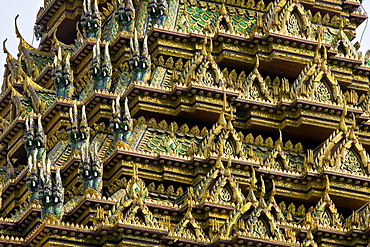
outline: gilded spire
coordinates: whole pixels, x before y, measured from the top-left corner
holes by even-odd
[[[226,93],[224,87],[223,88],[223,106],[217,123],[221,126],[222,126],[226,127],[227,125],[226,119],[225,118],[225,114],[227,110],[227,100]]]
[[[211,37],[210,39],[209,47],[208,51],[207,58],[209,61],[213,60],[212,52],[213,50],[213,41]]]
[[[255,190],[256,188],[257,180],[254,167],[251,167],[251,177],[250,186],[251,190]]]
[[[193,187],[189,187],[188,189],[187,198],[187,204],[188,206],[186,215],[189,217],[191,214],[192,209],[194,205],[194,192]]]
[[[265,185],[262,173],[260,176],[261,184],[261,191],[259,199],[260,201],[265,199],[264,198],[266,192]]]
[[[346,131],[348,130],[345,122],[345,118],[347,114],[347,105],[345,99],[343,102],[344,106],[343,104],[343,109],[340,119],[339,125],[339,129],[344,132],[348,132]]]
[[[317,49],[315,50],[319,50],[321,48],[323,39],[324,37],[324,28],[321,23],[319,26],[318,24],[317,31],[317,44],[318,42]]]
[[[325,174],[325,183],[326,181],[325,188],[328,193],[330,190],[330,181],[327,174],[326,176]]]
[[[255,74],[259,74],[258,68],[259,68],[260,63],[259,59],[259,55],[257,53],[255,57],[256,59],[256,60],[253,72]]]
[[[206,44],[207,46],[207,42],[208,36],[207,38],[207,33],[205,30],[204,35],[204,39],[203,41],[201,54],[204,56],[207,56],[207,49]]]
[[[223,91],[223,111],[225,111],[226,113],[228,106],[227,108],[228,104],[227,101],[227,97],[225,89],[225,87],[224,85],[222,89]]]
[[[278,152],[282,152],[282,147],[283,143],[282,138],[282,133],[280,129],[279,130],[279,138],[277,142],[276,143],[276,149]]]
[[[232,131],[234,128],[232,122],[232,120],[231,115],[229,119],[228,118],[227,129],[228,131]]]
[[[138,179],[138,167],[136,163],[134,161],[132,171],[133,172],[132,177],[136,182]]]
[[[229,178],[233,177],[232,176],[231,170],[232,162],[231,155],[229,152],[228,159],[228,160],[226,168],[224,171],[225,171],[225,176]]]
[[[219,152],[216,160],[215,167],[216,169],[223,170],[224,168],[224,166],[221,160],[221,154],[222,156],[221,152]]]
[[[272,178],[271,183],[272,181],[272,187],[270,197],[270,201],[273,199],[276,193],[276,189],[274,180]]]
[[[328,175],[325,175],[325,188],[324,197],[325,201],[329,202],[330,200],[331,202],[330,196],[329,198],[330,186],[330,181]]]
[[[328,70],[327,63],[327,50],[325,46],[323,46],[323,55],[321,61],[321,65],[320,69],[325,72],[329,71]]]
[[[222,4],[220,13],[221,13],[222,16],[227,16],[228,12],[227,13],[227,9],[225,5],[225,0],[222,0]]]
[[[354,114],[352,112],[352,127],[350,128],[349,135],[349,139],[354,140],[356,137],[354,131],[355,133],[356,125],[356,118]]]
[[[345,25],[345,17],[341,16],[340,18],[339,25],[339,29],[342,31],[344,29]]]
[[[319,63],[320,61],[320,50],[322,46],[322,43],[324,31],[324,27],[322,25],[318,25],[317,30],[317,46],[315,50],[314,61],[315,63]]]

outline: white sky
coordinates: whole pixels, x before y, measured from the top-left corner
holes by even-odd
[[[44,0],[1,0],[4,1],[0,9],[0,72],[0,84],[2,83],[2,79],[6,55],[2,51],[2,43],[7,37],[8,39],[6,46],[15,58],[17,54],[18,40],[15,35],[14,22],[14,18],[19,13],[18,24],[21,33],[28,43],[36,47],[38,46],[38,42],[34,39],[33,32],[33,28],[38,10],[43,4]],[[364,33],[360,49],[364,54],[370,47],[370,23],[369,23],[365,33]],[[357,37],[355,41],[360,38],[366,24],[366,20],[357,31]],[[370,0],[364,0],[364,9],[370,14]]]

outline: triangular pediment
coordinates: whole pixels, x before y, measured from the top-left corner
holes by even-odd
[[[123,197],[117,198],[117,202],[115,208],[112,213],[111,219],[118,223],[122,222],[130,224],[146,226],[154,226],[157,222],[157,221],[148,208],[145,203],[145,200],[148,194],[148,190],[143,180],[138,177],[138,172],[136,164],[133,164],[133,174],[132,178],[128,181],[125,193],[121,193]]]
[[[325,192],[324,196],[321,198],[314,208],[312,208],[308,211],[304,220],[304,222],[306,226],[311,225],[316,225],[322,228],[329,228],[327,229],[342,227],[342,221],[341,217],[342,217],[338,212],[336,207],[334,203],[331,199],[328,193],[329,192]]]
[[[345,116],[347,112],[346,104],[340,120],[339,128],[333,132],[330,136],[315,152],[315,164],[314,168],[319,169],[325,169],[341,173],[366,176],[369,175],[369,155],[357,137],[356,131],[357,129],[355,116],[353,119],[353,126],[347,127],[345,123]]]
[[[179,239],[184,239],[188,240],[195,241],[209,242],[209,239],[203,230],[200,224],[194,217],[192,213],[194,203],[195,195],[192,187],[191,186],[188,190],[185,200],[186,202],[187,209],[183,217],[175,227],[170,231],[169,236],[174,238],[178,240]]]
[[[329,68],[327,64],[327,52],[325,46],[321,55],[320,50],[320,45],[319,45],[314,58],[304,69],[299,76],[293,83],[293,96],[298,99],[302,99],[322,104],[327,104],[331,105],[334,104],[343,105],[343,94],[339,85],[337,81],[334,77]]]
[[[233,207],[243,202],[245,198],[240,188],[238,183],[235,179],[231,173],[231,158],[230,156],[226,168],[221,160],[221,156],[218,156],[215,165],[207,174],[201,182],[194,187],[194,192],[196,201],[204,203],[204,202],[230,206]]]
[[[275,239],[279,241],[286,241],[286,238],[282,231],[277,223],[286,221],[281,211],[274,198],[275,190],[274,182],[272,180],[272,190],[270,194],[269,199],[265,202],[265,187],[262,175],[260,181],[261,183],[261,190],[258,202],[251,204],[251,201],[246,200],[248,207],[243,206],[234,211],[234,212],[226,222],[222,228],[224,234],[230,235],[234,233],[241,236],[252,236],[264,239]],[[255,177],[252,181],[252,188],[256,181]]]
[[[243,96],[247,99],[261,101],[267,101],[271,102],[272,98],[270,94],[271,89],[267,87],[269,86],[266,82],[267,79],[264,79],[260,73],[258,69],[259,65],[259,57],[260,56],[256,55],[256,63],[253,71],[251,71],[249,75],[246,77],[244,82],[242,82],[242,87],[240,88]]]
[[[269,11],[265,14],[264,19],[264,33],[273,32],[279,33],[285,35],[289,35],[301,38],[306,38],[312,34],[311,22],[305,10],[303,5],[296,0],[281,0],[273,2],[273,3]]]

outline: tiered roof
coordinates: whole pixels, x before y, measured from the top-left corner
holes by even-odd
[[[12,246],[334,246],[368,246],[369,230],[369,165],[370,127],[369,91],[370,53],[362,54],[352,42],[356,28],[368,17],[361,10],[359,1],[310,1],[288,0],[234,1],[152,0],[148,1],[110,0],[49,1],[45,1],[37,16],[35,30],[40,46],[35,48],[28,44],[16,26],[16,34],[19,39],[19,54],[13,57],[3,44],[7,57],[0,103],[0,175],[1,193],[0,242]]]

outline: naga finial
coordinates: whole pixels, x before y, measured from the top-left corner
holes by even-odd
[[[139,44],[137,30],[135,27],[134,34],[134,44],[133,42],[134,47],[133,52],[135,53],[139,53]]]
[[[118,115],[118,117],[121,117],[121,113],[120,100],[120,95],[118,95],[116,99],[116,111]],[[126,105],[123,106],[126,107]],[[126,99],[125,100],[126,102]],[[125,110],[126,112],[126,109]]]
[[[57,28],[53,33],[53,39],[55,47],[59,47],[60,46],[60,42],[57,37],[57,34],[56,36]]]
[[[97,51],[99,48],[97,46],[97,42],[93,47],[93,53],[92,58],[94,61],[97,57]]]
[[[78,118],[77,113],[78,115],[77,110],[77,104],[76,99],[73,104],[73,106],[74,107],[70,108],[70,117],[72,125],[76,125],[77,127],[77,120]]]
[[[7,37],[3,42],[3,52],[7,54],[8,56],[10,54],[6,47]]]
[[[109,41],[107,41],[106,45],[105,43],[104,58],[104,62],[109,63],[110,63],[111,59],[110,60],[109,47]]]
[[[81,116],[81,121],[80,125],[82,126],[86,126],[87,127],[88,125],[87,118],[86,114],[85,105],[82,105]]]
[[[83,11],[85,15],[88,11],[87,2],[87,0],[84,0],[83,3]]]
[[[115,116],[116,114],[119,119],[121,116],[120,101],[120,96],[119,94],[115,100],[112,100],[112,107],[113,113]]]
[[[97,0],[94,0],[94,5],[93,3],[94,10],[93,8],[94,13],[99,13],[98,3]]]
[[[140,55],[144,56],[148,56],[149,54],[148,48],[148,44],[147,39],[148,41],[148,37],[146,34],[143,40],[143,45],[142,54]]]
[[[56,170],[55,179],[55,183],[56,185],[61,187],[62,185],[62,181],[60,173],[60,167],[58,166]]]
[[[20,33],[18,26],[17,21],[19,17],[19,13],[15,18],[15,30],[17,38],[23,39],[22,35]]]
[[[64,61],[65,66],[65,70],[71,70],[70,59],[70,53],[66,53],[68,54],[65,56],[65,63]]]
[[[29,118],[29,122],[28,126],[26,124],[26,128],[28,127],[28,131],[34,131],[34,114],[33,110],[32,110],[29,115],[28,120]]]
[[[131,119],[131,115],[130,110],[128,104],[128,98],[126,97],[124,101],[124,117],[128,119]],[[118,101],[119,103],[119,99],[118,97]]]
[[[62,61],[62,50],[60,46],[58,46],[57,53],[57,59],[60,61]]]
[[[99,58],[101,56],[100,47],[100,38],[98,38],[96,44],[96,54]]]
[[[37,125],[38,129],[38,132],[43,133],[44,133],[44,130],[42,124],[41,117],[42,119],[41,114],[38,114],[38,127]]]
[[[7,37],[3,42],[3,51],[6,55],[7,53],[7,63],[9,58],[11,59],[15,59],[10,53],[6,47]]]

